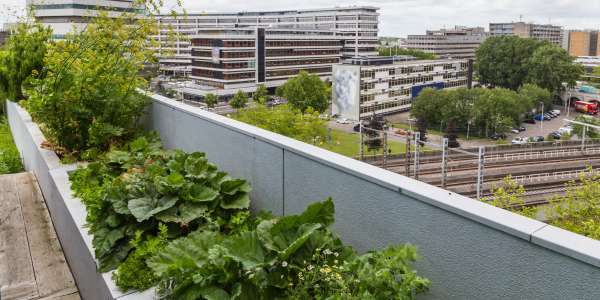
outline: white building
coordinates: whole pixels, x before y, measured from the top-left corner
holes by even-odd
[[[53,30],[53,39],[64,39],[67,33],[72,32],[74,26],[77,31],[87,23],[86,17],[90,15],[87,10],[88,8],[93,16],[98,4],[103,10],[109,10],[112,4],[113,9],[108,15],[116,17],[124,11],[126,11],[133,1],[129,0],[120,0],[116,1],[102,0],[56,0],[38,5],[39,1],[26,0],[27,6],[32,5],[37,10],[36,14],[39,21],[50,26]],[[144,10],[139,10],[140,15],[144,13]]]
[[[363,59],[351,59],[351,64],[333,65],[333,99],[332,114],[336,114],[341,118],[356,120],[363,119],[374,114],[388,114],[411,109],[413,100],[423,88],[430,87],[441,89],[456,89],[460,87],[469,87],[472,76],[472,60],[464,59],[448,59],[409,61],[394,61],[392,57],[376,57]]]

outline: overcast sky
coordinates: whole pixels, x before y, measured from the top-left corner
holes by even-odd
[[[445,27],[450,28],[456,25],[485,27],[489,31],[489,22],[504,22],[519,21],[519,15],[523,15],[523,22],[538,22],[547,24],[550,17],[552,24],[565,26],[565,29],[571,29],[600,28],[600,18],[597,13],[600,9],[600,1],[596,0],[450,0],[390,0],[343,2],[330,2],[315,0],[249,0],[245,1],[233,0],[212,0],[208,1],[186,0],[181,0],[184,8],[189,12],[198,11],[257,11],[306,9],[334,7],[334,3],[338,3],[343,6],[356,5],[363,5],[379,7],[380,19],[380,36],[405,37],[409,34],[424,34],[426,30],[438,30]],[[0,0],[0,4],[13,5],[24,5],[25,0]],[[165,7],[175,4],[176,0],[165,0]]]

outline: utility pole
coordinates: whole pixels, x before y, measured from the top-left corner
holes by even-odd
[[[360,120],[359,121],[359,134],[360,148],[359,157],[359,161],[362,161],[363,159],[363,143],[362,126],[363,128],[362,122],[364,121]]]
[[[416,131],[418,132],[415,132],[415,153],[414,172],[414,179],[417,180],[418,180],[419,158],[419,148],[420,132]]]
[[[410,178],[410,145],[411,141],[410,134],[411,136],[410,131],[407,131],[406,136],[406,148],[405,161],[406,159],[405,168],[405,175]]]
[[[386,161],[387,155],[386,151],[387,151],[386,147],[387,139],[386,126],[385,124],[382,128],[383,132],[383,138],[382,151],[383,149],[382,156],[382,167],[385,171],[386,167]]]
[[[443,153],[442,160],[442,189],[446,189],[446,176],[447,169],[448,151],[448,138],[444,138],[443,142],[442,155]]]

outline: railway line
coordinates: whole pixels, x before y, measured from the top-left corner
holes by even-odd
[[[512,175],[511,181],[524,186],[525,192],[522,196],[528,205],[538,205],[546,203],[556,194],[563,196],[567,194],[565,184],[570,181],[580,181],[580,173],[587,178],[600,174],[600,148],[598,144],[587,145],[581,152],[581,144],[558,147],[541,147],[534,149],[529,148],[497,150],[485,156],[485,162],[482,199],[493,200],[493,195],[490,191],[496,183],[499,187],[503,186],[502,179],[509,175]],[[477,180],[478,160],[471,156],[458,153],[448,155],[446,179],[446,189],[468,197],[477,197]],[[419,180],[437,186],[441,186],[442,180],[442,155],[431,155],[429,156],[421,157],[419,165]],[[405,175],[405,158],[398,158],[388,162],[386,170]],[[410,162],[410,175],[414,177],[414,156]],[[374,165],[381,165],[381,161],[366,161]],[[587,170],[588,166],[593,168],[592,173]]]

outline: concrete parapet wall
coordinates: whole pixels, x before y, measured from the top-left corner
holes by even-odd
[[[100,274],[96,272],[97,266],[92,245],[93,236],[88,234],[88,228],[84,227],[86,223],[86,206],[81,203],[79,198],[73,198],[67,172],[74,170],[78,167],[73,164],[69,165],[61,164],[58,157],[53,151],[40,148],[41,143],[46,140],[36,123],[32,122],[31,118],[26,111],[17,104],[6,101],[6,108],[7,116],[15,142],[23,159],[25,171],[34,171],[38,181],[52,219],[54,227],[82,299],[104,300],[119,299],[125,300],[152,299],[153,289],[141,293],[133,290],[123,294],[110,279],[110,273]]]
[[[155,96],[143,121],[148,130],[157,130],[161,135],[165,149],[180,149],[206,152],[209,161],[232,176],[249,180],[252,184],[251,210],[255,213],[263,209],[282,215],[301,213],[309,204],[332,197],[336,207],[336,222],[333,229],[347,245],[351,245],[361,253],[371,250],[379,250],[390,244],[402,244],[409,242],[418,246],[423,260],[414,264],[420,275],[429,278],[434,284],[425,299],[600,299],[600,241],[593,240],[471,199],[340,155],[160,96]]]
[[[159,96],[155,96],[144,120],[147,129],[156,129],[161,135],[165,148],[206,152],[209,161],[234,177],[246,179],[252,183],[251,210],[255,213],[264,208],[282,216],[300,213],[311,203],[332,197],[336,207],[336,222],[332,229],[347,244],[361,252],[382,249],[388,245],[410,243],[417,245],[423,260],[414,264],[420,275],[434,282],[430,292],[421,299],[600,299],[600,242],[533,220],[476,201],[328,151]],[[61,165],[53,151],[39,149],[44,137],[25,111],[16,104],[7,102],[7,113],[15,141],[23,157],[25,169],[36,174],[64,252],[83,299],[151,299],[154,291],[121,293],[110,280],[108,273],[98,275],[91,245],[92,238],[84,226],[86,209],[79,199],[71,197],[67,172],[75,169],[75,165]]]

